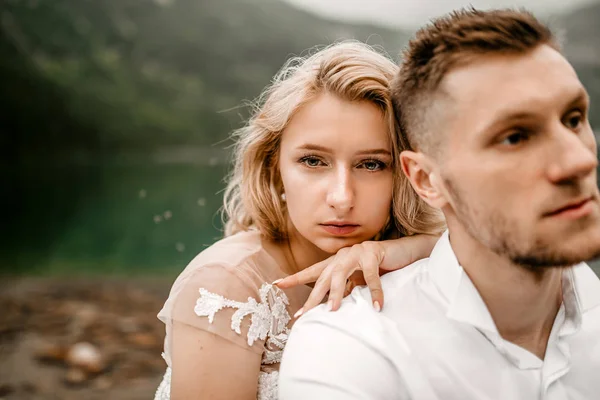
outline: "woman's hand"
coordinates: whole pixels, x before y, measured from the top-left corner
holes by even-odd
[[[298,316],[318,305],[329,292],[328,307],[331,311],[335,311],[339,308],[342,298],[350,292],[354,286],[365,284],[369,287],[374,309],[380,311],[384,303],[384,297],[381,285],[380,276],[388,272],[402,268],[420,259],[428,257],[439,237],[430,235],[416,235],[393,240],[381,241],[368,241],[345,248],[340,249],[338,253],[293,275],[273,283],[282,289],[312,282],[316,282],[310,295],[304,305],[294,316]]]

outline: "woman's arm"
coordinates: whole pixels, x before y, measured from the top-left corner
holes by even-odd
[[[159,316],[167,325],[167,336],[165,342],[165,353],[171,367],[171,400],[190,399],[256,399],[265,337],[264,332],[268,327],[261,318],[256,318],[255,314],[263,310],[259,292],[261,281],[250,279],[250,267],[244,264],[231,266],[216,264],[207,264],[191,268],[189,273],[178,279],[173,286],[169,299]]]
[[[299,316],[310,309],[318,305],[329,291],[328,307],[333,311],[337,310],[349,284],[367,284],[370,290],[374,308],[379,310],[383,307],[384,298],[381,286],[380,276],[388,272],[402,268],[420,259],[428,257],[439,237],[434,235],[416,235],[397,239],[384,241],[367,241],[341,250],[335,255],[306,269],[275,283],[281,289],[312,282],[316,282],[312,292],[305,304],[295,316]],[[358,271],[362,272],[361,276],[354,273]]]
[[[224,399],[257,400],[257,388],[261,362],[261,355],[210,332],[193,327],[184,323],[176,322],[173,325],[171,395],[171,400],[196,399],[200,400],[207,399]]]

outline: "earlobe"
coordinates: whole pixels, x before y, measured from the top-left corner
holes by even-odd
[[[427,202],[433,207],[441,209],[445,206],[448,202],[444,194],[443,186],[441,183],[437,172],[432,172],[429,176],[430,186],[431,184],[431,189],[429,195],[430,199],[431,200]]]
[[[438,175],[435,171],[433,163],[427,156],[422,153],[410,151],[405,151],[401,153],[400,158],[402,169],[416,193],[428,204],[435,208],[441,208],[447,203],[442,193],[442,187],[440,184]]]

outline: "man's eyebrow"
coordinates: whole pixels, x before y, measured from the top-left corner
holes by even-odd
[[[568,108],[572,107],[579,104],[580,103],[588,103],[589,101],[589,96],[587,92],[583,87],[579,91],[568,104],[567,107]]]
[[[502,112],[498,117],[493,119],[490,123],[486,125],[482,132],[490,132],[494,131],[498,128],[512,122],[521,121],[532,120],[539,116],[539,113],[525,111],[519,110],[511,110]]]
[[[488,125],[485,129],[486,132],[501,124],[509,123],[515,121],[521,121],[535,118],[540,116],[540,114],[536,112],[525,111],[516,109],[512,109],[503,112]],[[573,94],[571,95],[571,99],[566,105],[567,109],[584,102],[586,103],[589,101],[589,97],[585,89],[582,87]]]

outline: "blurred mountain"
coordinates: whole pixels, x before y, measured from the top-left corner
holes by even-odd
[[[563,34],[565,54],[575,67],[581,80],[588,91],[591,100],[590,121],[596,132],[600,132],[600,20],[600,3],[585,6],[571,13],[556,21],[556,28]]]
[[[131,148],[135,149],[177,144],[213,144],[223,139],[248,116],[242,102],[255,98],[289,56],[302,54],[306,49],[344,38],[353,38],[384,47],[396,55],[408,34],[368,25],[353,25],[324,20],[277,0],[11,0],[6,0],[0,27],[0,93],[3,116],[0,120],[0,129],[13,133],[11,147],[17,146],[26,152],[47,147],[100,149]]]
[[[289,56],[304,54],[306,49],[344,38],[353,38],[384,47],[395,59],[410,33],[375,26],[350,24],[323,19],[276,0],[5,0],[0,19],[0,135],[0,146],[13,150],[4,159],[34,154],[40,156],[82,149],[98,152],[119,149],[152,149],[160,146],[189,144],[210,145],[222,140],[248,116],[243,101],[255,98]],[[600,101],[599,25],[600,5],[595,4],[560,18],[557,24],[567,30],[567,54],[572,60],[596,103]],[[596,111],[591,116],[596,127],[600,126]]]
[[[564,31],[564,43],[566,55],[570,60],[578,65],[587,64],[600,65],[600,41],[598,40],[600,36],[600,1],[599,3],[587,5],[563,17],[557,21],[557,26]]]

